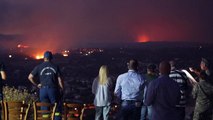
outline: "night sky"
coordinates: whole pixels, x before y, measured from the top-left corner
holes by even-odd
[[[48,49],[54,49],[64,47],[66,48],[71,47],[84,46],[95,43],[101,44],[106,43],[140,42],[155,41],[193,41],[212,42],[213,38],[213,0],[0,0],[0,34],[5,35],[19,35],[24,36],[20,43],[31,46]]]

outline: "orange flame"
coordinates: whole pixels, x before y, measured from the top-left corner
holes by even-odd
[[[43,59],[44,58],[43,54],[45,53],[43,52],[39,52],[35,54],[34,53],[33,57],[38,60]]]
[[[39,59],[43,59],[43,55],[36,55],[35,58],[39,60]]]

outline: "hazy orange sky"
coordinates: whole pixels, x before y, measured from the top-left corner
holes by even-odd
[[[111,43],[132,42],[139,41],[137,42],[158,41],[194,41],[211,42],[213,38],[213,1],[197,0],[0,0],[0,34],[12,35],[16,34],[24,36],[21,42],[27,45],[43,49],[76,47],[81,46],[86,46],[93,43]]]

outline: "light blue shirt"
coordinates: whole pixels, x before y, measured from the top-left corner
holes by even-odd
[[[143,95],[143,90],[142,90],[143,88],[144,80],[141,74],[140,74],[133,70],[129,70],[128,72],[123,74],[119,75],[116,82],[116,86],[114,92],[115,96],[121,99],[122,100],[131,100],[142,101]]]
[[[107,83],[103,85],[99,84],[99,80],[98,77],[94,79],[92,87],[92,93],[95,94],[94,105],[97,106],[109,106],[111,104],[112,96],[112,92],[113,92],[112,90],[113,86],[112,81],[110,77],[108,77],[108,81]]]

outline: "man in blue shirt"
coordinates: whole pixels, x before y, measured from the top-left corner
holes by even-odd
[[[147,93],[146,91],[145,104],[148,105],[152,105],[152,116],[151,120],[182,120],[178,113],[176,106],[179,102],[180,98],[180,89],[178,83],[173,80],[174,79],[169,78],[170,70],[171,68],[169,62],[163,61],[162,63],[161,61],[159,68],[160,74],[159,78],[158,78],[150,83],[148,86]]]
[[[128,72],[123,74],[119,75],[116,82],[116,86],[114,92],[115,96],[121,100],[121,116],[123,120],[139,120],[140,118],[141,104],[143,96],[143,90],[142,92],[144,81],[144,80],[141,75],[141,74],[138,73],[138,64],[137,60],[132,59],[127,63],[128,67]]]
[[[61,78],[61,73],[58,66],[57,66],[51,62],[52,58],[52,54],[50,51],[46,51],[44,54],[44,62],[41,64],[35,67],[31,73],[30,74],[28,78],[32,83],[40,89],[40,101],[43,102],[49,102],[53,104],[54,103],[58,103],[58,106],[56,112],[55,116],[55,120],[61,120],[60,112],[62,111],[60,109],[61,105],[59,104],[60,102],[60,89],[63,90],[63,81]],[[38,84],[35,82],[34,77],[37,76],[38,76],[40,81],[40,83]]]

